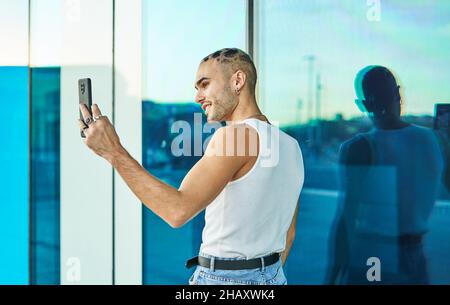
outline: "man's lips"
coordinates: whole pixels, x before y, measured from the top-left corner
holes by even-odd
[[[205,112],[206,108],[206,107],[212,105],[209,103],[203,103],[201,107]]]

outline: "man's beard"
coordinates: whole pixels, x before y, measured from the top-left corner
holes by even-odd
[[[222,121],[226,119],[232,112],[236,103],[233,96],[229,94],[224,94],[224,95],[221,100],[216,100],[216,103],[212,104],[212,106],[210,106],[210,111],[207,116],[209,121]]]

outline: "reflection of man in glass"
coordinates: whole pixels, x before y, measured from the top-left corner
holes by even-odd
[[[202,107],[209,121],[226,121],[230,124],[217,130],[208,145],[205,154],[186,176],[178,189],[169,186],[148,173],[123,147],[113,127],[107,118],[101,114],[97,105],[93,104],[92,111],[95,121],[87,125],[80,120],[80,128],[84,129],[87,146],[111,163],[139,199],[149,208],[174,228],[181,227],[206,207],[205,224],[199,256],[188,261],[187,266],[198,266],[189,282],[195,284],[286,284],[282,266],[289,253],[294,238],[297,213],[297,202],[303,182],[303,160],[297,141],[269,123],[258,107],[255,96],[255,91],[257,76],[255,67],[249,56],[239,49],[222,49],[204,58],[198,68],[195,85],[198,92],[195,99]],[[264,143],[280,146],[270,151],[279,153],[273,166],[264,166],[262,160],[266,153]],[[85,123],[91,118],[86,108],[81,106]],[[274,132],[279,137],[273,138]]]
[[[398,84],[393,74],[386,68],[378,66],[369,66],[360,71],[354,81],[359,109],[368,112],[375,126],[371,131],[357,135],[342,145],[340,152],[341,177],[343,194],[330,249],[332,262],[328,281],[332,283],[369,284],[367,276],[369,258],[374,257],[380,259],[381,284],[424,284],[429,282],[426,259],[423,250],[423,238],[428,229],[428,220],[434,205],[443,168],[442,156],[437,139],[431,130],[404,122],[401,118],[401,97]]]

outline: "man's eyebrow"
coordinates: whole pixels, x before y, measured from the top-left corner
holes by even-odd
[[[203,77],[199,79],[196,83],[194,87],[196,88],[194,89],[199,89],[197,87],[202,81],[210,79],[206,77]]]

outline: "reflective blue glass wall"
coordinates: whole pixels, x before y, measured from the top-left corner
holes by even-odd
[[[183,284],[190,274],[191,270],[183,268],[186,258],[196,255],[201,242],[201,233],[204,223],[204,213],[202,212],[182,228],[175,230],[147,208],[143,207],[143,272],[143,279],[145,284]],[[206,122],[205,117],[200,114],[201,110],[199,106],[194,104],[182,104],[172,103],[162,104],[144,100],[142,104],[143,124],[143,165],[148,171],[173,187],[178,188],[183,178],[200,157],[190,156],[175,157],[171,152],[171,143],[176,134],[171,133],[172,122],[182,120],[188,122],[190,126],[194,126],[194,112],[203,117],[201,121]],[[192,128],[191,147],[193,147],[194,136]],[[203,125],[197,127],[204,128]],[[205,134],[204,138],[209,136]]]
[[[382,65],[392,69],[399,83],[401,95],[403,121],[432,129],[435,103],[450,103],[450,93],[446,85],[450,80],[447,71],[450,64],[448,31],[450,11],[449,3],[444,1],[422,1],[415,4],[399,0],[387,1],[284,1],[268,0],[261,1],[258,12],[259,28],[258,39],[260,103],[269,119],[278,120],[286,131],[298,140],[302,149],[305,168],[305,183],[301,195],[296,238],[286,264],[285,273],[290,284],[320,284],[327,283],[326,275],[330,270],[333,257],[332,241],[336,233],[335,219],[339,219],[342,177],[338,170],[341,166],[339,159],[341,145],[350,139],[373,128],[372,122],[366,113],[361,113],[355,102],[354,80],[358,71],[368,65]],[[440,184],[434,206],[427,220],[429,231],[423,235],[423,251],[408,251],[412,258],[420,252],[426,256],[428,265],[429,284],[449,283],[450,270],[447,261],[449,250],[449,195],[444,186]],[[398,220],[389,213],[375,217],[380,225],[388,223],[393,229],[409,213],[399,213]],[[426,188],[429,177],[417,175],[417,162],[406,153],[403,159],[411,161],[409,175],[422,182],[421,187]],[[379,193],[368,200],[379,203],[388,190],[385,179],[379,179],[372,185],[380,189]],[[385,238],[382,244],[388,249],[392,249],[396,239]],[[411,187],[411,192],[420,196],[425,193]],[[356,222],[365,223],[369,218],[357,217]],[[369,268],[365,262],[360,267],[366,272]],[[428,155],[428,163],[435,157]],[[405,277],[399,282],[408,283]],[[405,267],[398,263],[398,269]],[[361,210],[368,208],[362,204]],[[389,251],[382,251],[385,256]]]
[[[60,284],[60,175],[60,67],[53,68],[31,68],[32,110],[31,164],[32,168],[31,175],[32,194],[31,203],[31,224],[32,268],[32,284]]]
[[[171,0],[162,2],[150,0],[143,2],[142,18],[143,24],[143,70],[142,137],[142,164],[151,174],[177,188],[191,167],[199,160],[200,156],[174,156],[171,150],[172,140],[180,134],[171,132],[174,122],[179,121],[187,122],[193,135],[195,130],[203,130],[206,119],[201,108],[193,102],[195,94],[194,83],[195,73],[202,58],[218,49],[231,46],[245,49],[246,17],[246,0],[226,1],[215,1],[201,0],[185,1]],[[185,260],[198,254],[204,222],[204,211],[181,228],[175,230],[144,206],[143,211],[143,284],[186,284],[193,270],[185,268]],[[198,12],[203,11],[208,7],[208,14],[203,14],[201,24],[209,25],[200,29]],[[211,129],[211,133],[202,132],[203,142],[215,131]],[[201,118],[201,122],[194,124],[194,114]],[[192,135],[190,147],[194,148],[194,139]],[[181,45],[189,46],[181,52]],[[169,16],[174,16],[167,22]],[[177,12],[184,12],[180,16]],[[188,32],[193,34],[183,35]]]

